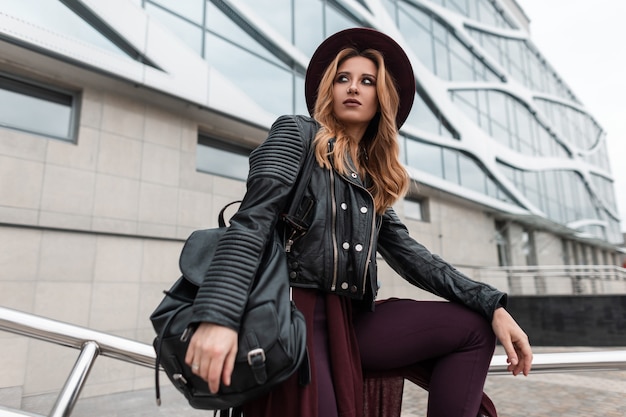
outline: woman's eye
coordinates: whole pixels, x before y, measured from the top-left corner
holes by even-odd
[[[336,80],[336,82],[341,83],[348,82],[348,77],[344,75],[339,75]]]
[[[370,86],[375,85],[375,83],[373,79],[369,78],[364,78],[362,81],[363,84],[366,85]]]

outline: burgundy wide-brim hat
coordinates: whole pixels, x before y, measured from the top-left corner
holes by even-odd
[[[345,48],[352,47],[360,51],[371,49],[377,50],[383,55],[386,68],[395,80],[399,96],[399,106],[396,118],[397,129],[401,127],[408,117],[413,103],[416,90],[415,77],[409,60],[405,52],[397,42],[387,35],[379,31],[368,28],[352,28],[335,33],[323,41],[314,52],[307,69],[305,81],[305,96],[309,113],[313,115],[319,85],[326,69],[340,51]]]

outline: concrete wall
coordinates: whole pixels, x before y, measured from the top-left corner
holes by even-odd
[[[176,257],[180,249],[180,242],[109,235],[16,227],[0,227],[0,264],[2,268],[0,283],[0,305],[143,342],[150,342],[154,335],[147,317],[161,298],[161,292],[178,273]],[[60,389],[78,353],[74,350],[3,333],[2,338],[7,340],[0,344],[0,387],[21,386],[25,397]],[[135,367],[111,360],[106,369],[99,365],[107,359],[100,358],[94,370],[86,395],[134,388],[138,383],[138,374],[142,376],[142,385],[149,386],[151,380],[149,371],[141,372]]]
[[[477,280],[482,280],[476,272],[476,266],[498,266],[497,250],[494,239],[495,233],[494,220],[483,211],[479,209],[460,206],[442,198],[430,197],[421,202],[428,207],[424,208],[428,215],[424,221],[420,221],[408,219],[404,220],[411,236],[431,251],[454,265],[463,272]],[[420,299],[435,299],[439,298],[427,292],[410,285],[400,277],[379,258],[379,278],[381,285],[378,298],[397,297],[410,297]],[[506,280],[490,274],[490,283],[506,291]],[[403,216],[403,205],[400,201],[395,208],[399,216]]]
[[[552,234],[540,231],[534,232],[535,238],[535,245],[537,257],[537,265],[563,265],[564,255],[563,257],[562,241],[559,237]]]
[[[508,227],[508,234],[509,242],[511,250],[511,265],[527,265],[525,244],[523,227],[518,224],[509,222]]]
[[[162,110],[156,106],[100,91],[87,90],[83,94],[78,140],[75,144],[4,129],[0,135],[0,179],[3,191],[0,195],[0,219],[5,223],[44,227],[169,238],[183,238],[199,224],[205,224],[215,217],[213,207],[243,192],[243,184],[195,172],[195,163],[198,126],[194,121]]]
[[[198,127],[194,120],[164,110],[152,104],[94,89],[83,91],[78,143],[70,143],[6,129],[0,129],[0,291],[0,305],[148,343],[155,337],[148,316],[178,275],[178,257],[183,241],[193,229],[216,225],[217,212],[225,203],[241,197],[245,189],[245,183],[195,172]],[[22,398],[20,406],[55,399],[44,394],[60,390],[79,351],[0,332],[0,405],[4,393],[12,398],[18,391]],[[99,357],[83,395],[87,396],[153,386],[153,371]]]

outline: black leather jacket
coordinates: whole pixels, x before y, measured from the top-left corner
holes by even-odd
[[[391,207],[382,216],[375,213],[373,198],[356,173],[346,176],[314,164],[312,176],[300,208],[303,219],[311,227],[290,246],[288,254],[291,286],[319,289],[360,300],[372,307],[377,291],[376,252],[380,253],[385,260],[398,274],[411,283],[448,300],[466,305],[490,320],[496,307],[506,304],[506,295],[485,283],[474,282],[410,237],[407,229]],[[291,194],[311,140],[305,132],[316,132],[317,124],[313,119],[302,116],[282,116],[273,124],[266,141],[251,153],[247,191],[239,210],[232,218],[230,227],[219,245],[209,271],[194,304],[194,322],[213,322],[238,330],[249,287],[263,252],[263,248],[277,226],[278,218],[288,207]]]

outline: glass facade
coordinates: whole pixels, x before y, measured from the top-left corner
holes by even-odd
[[[511,204],[516,204],[514,200],[484,169],[480,167],[479,162],[469,155],[457,150],[443,147],[401,136],[401,148],[404,162],[407,166],[416,167],[423,171],[468,189]]]
[[[528,41],[508,38],[469,29],[468,33],[475,38],[482,47],[488,52],[490,56],[496,59],[512,78],[521,83],[529,89],[557,96],[567,100],[578,101],[573,93],[567,88],[545,60]]]
[[[449,30],[445,23],[435,15],[420,8],[411,2],[391,1],[387,0],[386,4],[395,18],[396,24],[420,61],[437,76],[443,79],[453,81],[496,81],[500,78],[482,62],[478,57],[471,53],[467,46],[453,32]]]
[[[496,27],[505,28],[514,28],[515,26],[498,7],[497,2],[490,0],[431,0],[434,2],[455,12],[484,24]]]
[[[115,54],[124,55],[124,52],[109,39],[75,13],[60,1],[40,0],[2,0],[2,12],[13,17],[25,20],[39,27],[77,39],[104,49]]]
[[[399,138],[404,162],[421,182],[420,172],[437,177],[436,188],[448,183],[448,190],[469,199],[481,198],[481,204],[492,204],[500,210],[508,206],[511,212],[522,210],[562,225],[584,225],[575,230],[617,243],[621,238],[604,131],[541,54],[505,3],[492,0],[388,0],[353,1],[331,0],[244,0],[232,1],[208,0],[128,0],[135,4],[237,87],[261,108],[274,115],[307,113],[303,93],[306,59],[326,36],[344,28],[390,22],[416,64],[417,88],[413,109]],[[82,19],[74,1],[6,0],[2,12],[42,27],[89,43],[116,54],[129,54],[103,25]],[[241,151],[199,136],[198,170],[244,179],[248,164],[234,163],[227,168],[216,168],[220,159],[246,157]],[[65,113],[63,127],[55,127],[52,136],[67,136],[72,104],[44,100],[45,104]],[[3,86],[0,93],[17,103],[16,92]],[[9,120],[11,112],[4,112],[2,123],[17,125],[22,122]],[[385,20],[372,15],[373,11],[389,14]],[[516,153],[525,161],[517,166]],[[235,118],[246,119],[246,114],[234,114]]]
[[[558,135],[563,140],[567,142],[569,146],[582,156],[588,162],[602,169],[606,169],[609,165],[606,144],[603,140],[604,133],[602,129],[591,116],[573,107],[543,99],[536,98],[534,102],[541,109],[541,113],[549,121],[552,128]]]
[[[545,217],[559,224],[589,223],[576,231],[614,242],[621,241],[612,181],[607,176],[608,158],[603,130],[584,109],[576,97],[553,70],[528,38],[520,38],[519,32],[511,31],[511,36],[502,36],[503,31],[517,27],[497,2],[485,0],[437,0],[433,2],[467,18],[463,27],[456,27],[428,1],[388,0],[383,2],[403,36],[421,63],[440,79],[450,82],[448,89],[450,101],[484,132],[486,141],[492,140],[519,154],[537,159],[537,171],[511,166],[510,155],[505,164],[496,159],[499,172],[513,182],[519,193]],[[515,200],[493,180],[491,174],[480,168],[480,152],[472,156],[417,138],[406,145],[407,164],[467,188],[513,204]],[[568,165],[573,160],[583,161],[604,172],[602,176],[582,167],[569,170],[557,168],[559,159]],[[423,124],[417,117],[408,121],[435,133],[435,123]],[[471,89],[454,87],[457,82],[466,84],[472,82],[490,86]],[[533,100],[527,103],[526,97],[516,97],[519,84]],[[486,57],[476,55],[475,44],[488,53]],[[437,118],[445,120],[445,109],[437,108],[443,114]],[[485,31],[485,26],[493,26],[494,32]],[[463,129],[459,129],[458,135],[463,142]],[[451,120],[452,125],[459,124],[457,120]],[[472,27],[474,21],[480,24]]]
[[[511,96],[501,92],[492,90],[472,90],[468,91],[451,91],[451,98],[478,126],[498,142],[521,154],[533,156],[567,157],[568,153],[558,141],[555,136],[532,115],[531,111],[518,100]]]
[[[280,37],[310,56],[316,47],[327,35],[346,28],[363,25],[326,1],[312,0],[246,0],[236,3],[240,10],[228,2],[203,0],[176,1],[172,0],[143,0],[142,4],[146,11],[175,33],[182,41],[204,58],[212,66],[233,81],[262,107],[275,114],[306,113],[306,104],[302,95],[305,69],[297,65],[289,55],[281,52],[275,45],[275,39],[264,35],[263,30],[268,24]],[[244,13],[251,13],[254,17],[253,21],[244,19]],[[323,24],[311,25],[312,19]]]

